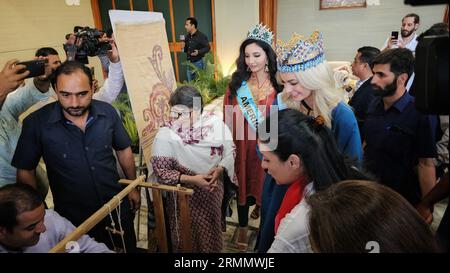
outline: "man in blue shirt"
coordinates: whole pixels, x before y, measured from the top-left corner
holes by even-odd
[[[365,124],[365,165],[367,169],[377,176],[380,182],[392,188],[404,196],[408,201],[414,205],[418,203],[422,197],[432,189],[436,182],[433,160],[436,156],[436,152],[432,121],[433,117],[425,115],[417,111],[414,104],[414,98],[407,93],[405,86],[413,71],[414,65],[414,58],[410,50],[402,48],[384,51],[373,60],[373,71],[374,75],[371,81],[376,97],[369,108]]]
[[[130,146],[130,140],[114,108],[106,103],[92,99],[93,93],[92,77],[89,68],[80,63],[73,61],[67,61],[56,70],[53,85],[58,97],[58,101],[47,105],[25,119],[21,135],[11,164],[17,168],[17,181],[36,187],[35,170],[41,156],[45,162],[56,211],[78,226],[124,188],[118,183],[119,177],[113,152],[113,148],[116,152],[118,160],[128,179],[135,179],[136,175],[134,159]],[[140,195],[136,189],[129,194],[128,200],[123,200],[121,207],[120,219],[125,235],[125,247],[128,252],[134,252],[136,245],[133,221],[135,211],[140,207]],[[97,240],[106,244],[112,248],[114,244],[105,230],[106,226],[110,224],[109,219],[105,219],[88,233]]]

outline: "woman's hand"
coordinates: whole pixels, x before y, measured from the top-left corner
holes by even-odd
[[[224,170],[225,169],[221,166],[217,166],[209,170],[208,175],[212,176],[211,177],[210,183],[212,189],[209,191],[213,191],[217,186],[220,178]]]
[[[188,183],[197,186],[206,190],[210,190],[211,189],[210,185],[210,181],[212,177],[211,175],[205,174],[198,174],[193,176],[183,175],[180,178],[181,182]]]

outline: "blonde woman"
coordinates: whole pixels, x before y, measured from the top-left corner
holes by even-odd
[[[359,131],[356,119],[350,107],[343,102],[343,91],[337,88],[332,71],[325,60],[322,37],[317,30],[307,40],[295,33],[289,43],[278,42],[276,47],[277,59],[277,77],[280,84],[284,86],[283,92],[277,95],[277,102],[279,109],[290,108],[298,110],[303,113],[314,118],[319,116],[323,118],[325,126],[331,129],[339,150],[343,155],[360,163],[362,159],[362,151]],[[260,232],[257,246],[258,252],[267,252],[274,239],[274,225],[281,220],[279,216],[279,209],[287,190],[286,185],[277,185],[271,175],[267,174],[264,179],[262,200]]]
[[[277,48],[278,80],[285,87],[279,97],[280,108],[287,107],[296,109],[306,114],[314,117],[319,115],[323,117],[325,121],[325,125],[331,129],[341,151],[344,155],[360,162],[362,158],[361,142],[357,123],[355,117],[350,107],[343,102],[343,96],[342,91],[336,88],[332,70],[327,64],[323,50],[323,42],[321,32],[315,31],[308,39],[304,39],[301,35],[294,34],[290,42],[286,44],[278,40]]]

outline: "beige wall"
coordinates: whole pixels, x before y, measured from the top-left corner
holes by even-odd
[[[253,26],[259,22],[259,0],[215,0],[216,33],[217,51],[218,59],[223,69],[224,74],[228,75],[232,73],[232,67],[239,53],[239,46],[245,38],[250,27]]]
[[[73,30],[74,25],[90,26],[94,28],[94,24],[90,1],[88,0],[80,0],[80,6],[70,6],[66,5],[64,0],[0,0],[0,64],[1,68],[8,59],[16,58],[22,61],[33,59],[36,49],[43,47],[53,47],[58,51],[61,59],[65,61],[65,54],[62,45],[65,41],[65,35]],[[98,58],[90,58],[89,64],[95,66],[96,76],[101,83],[103,78],[101,70],[101,66]]]
[[[346,9],[336,10],[319,10],[319,0],[278,0],[278,15],[277,28],[278,38],[285,39],[289,39],[291,33],[295,32],[305,35],[309,35],[314,29],[318,29],[322,31],[324,36],[324,42],[327,58],[329,61],[342,60],[353,60],[355,50],[362,46],[368,45],[377,47],[381,47],[387,38],[393,30],[399,30],[402,17],[409,13],[417,13],[420,17],[422,23],[417,33],[421,33],[435,23],[442,21],[445,9],[445,5],[430,5],[414,7],[408,5],[404,5],[404,0],[380,0],[380,6],[369,6],[365,8]]]

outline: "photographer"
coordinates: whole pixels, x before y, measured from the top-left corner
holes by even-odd
[[[94,99],[106,102],[110,104],[116,99],[122,88],[124,84],[124,78],[122,68],[118,51],[113,37],[106,40],[109,44],[111,49],[105,52],[108,57],[109,63],[108,76],[103,85],[98,92],[95,93],[93,97]],[[82,38],[78,40],[74,34],[70,34],[64,47],[73,51],[67,52],[67,60],[70,60],[71,56],[76,56],[77,52],[73,50],[75,44],[78,49],[78,45],[82,43]]]
[[[51,76],[56,69],[61,63],[57,51],[52,48],[42,48],[37,50],[35,55],[37,59],[46,59],[45,70],[45,74],[34,78],[24,86],[17,89],[6,97],[4,104],[0,111],[0,186],[16,182],[16,170],[10,163],[16,147],[21,131],[21,126],[19,122],[19,116],[31,106],[38,102],[47,100],[50,94],[49,90],[50,88]],[[29,71],[19,74],[14,75],[14,71],[16,72],[26,67],[21,65],[13,66],[17,61],[12,59],[5,67],[1,73],[2,76],[6,74],[6,78],[11,79],[8,88],[10,90],[20,85],[24,77],[29,74]],[[41,193],[46,192],[45,186]],[[2,85],[7,84],[2,80]]]
[[[47,59],[45,74],[34,78],[33,83],[29,83],[13,92],[8,95],[0,112],[0,186],[16,182],[16,169],[10,163],[16,147],[21,131],[21,126],[18,118],[25,112],[33,112],[46,104],[57,100],[56,95],[51,85],[51,79],[56,68],[60,66],[61,62],[57,51],[52,48],[42,48],[37,51],[35,55]],[[110,103],[114,101],[122,88],[124,81],[122,70],[117,49],[113,40],[111,40],[111,50],[107,51],[110,61],[109,76],[100,90],[94,94],[94,99]],[[14,67],[11,65],[17,61],[10,61],[0,74],[0,91],[6,90],[14,88],[13,84],[18,85],[24,80],[15,80],[16,77],[11,76],[11,70],[17,71],[25,67],[19,66]],[[48,185],[39,185],[39,191],[44,197],[47,193]],[[12,78],[7,85],[3,78]],[[29,72],[22,73],[20,77],[26,77]]]
[[[108,39],[105,35],[105,33],[99,30],[86,27],[75,26],[73,32],[73,33],[65,35],[67,42],[64,46],[64,50],[67,52],[67,61],[75,60],[84,64],[88,64],[88,56],[95,56],[106,55],[108,51],[112,49],[111,43],[111,39]]]

